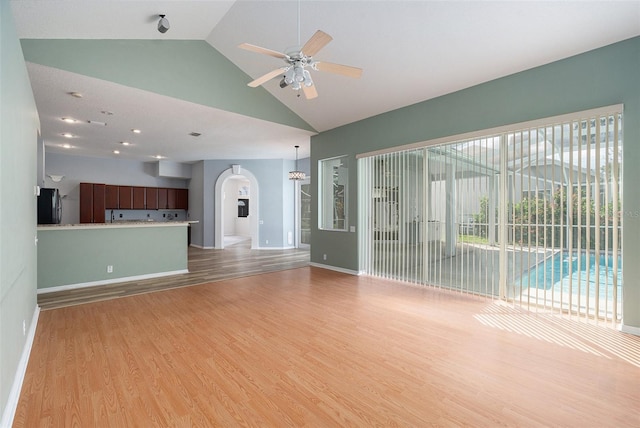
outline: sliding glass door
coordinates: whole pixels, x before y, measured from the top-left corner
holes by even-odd
[[[622,114],[619,108],[598,110],[530,124],[522,124],[483,136],[358,157],[361,270],[368,274],[505,299],[521,305],[617,322],[621,319],[621,222]]]

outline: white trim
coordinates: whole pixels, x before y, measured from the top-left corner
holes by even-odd
[[[359,276],[363,272],[361,272],[354,270],[342,268],[334,266],[317,263],[312,262],[308,265],[315,267],[330,270],[339,272],[347,274]]]
[[[45,294],[55,292],[71,290],[81,288],[100,286],[124,282],[142,280],[189,273],[188,269],[179,270],[164,272],[117,278],[112,279],[65,285],[45,288],[37,290],[37,294]]]
[[[482,137],[483,138],[524,129],[531,128],[581,119],[594,116],[623,113],[623,104],[619,104],[609,106],[544,118],[480,130],[413,143],[359,154],[356,154],[356,159],[384,154],[394,153],[400,151],[408,150],[450,143]]]
[[[216,247],[203,246],[195,244],[192,244],[189,246],[201,249],[213,249]]]
[[[640,327],[630,326],[623,324],[622,323],[620,330],[621,332],[631,334],[638,336],[640,336]]]
[[[4,408],[0,422],[0,427],[11,427],[13,423],[19,400],[20,394],[27,368],[31,350],[35,338],[35,334],[40,311],[40,307],[36,306],[33,315],[30,327],[27,335],[22,354],[17,366],[13,383],[11,387],[5,408]]]
[[[224,242],[223,191],[224,183],[231,177],[237,175],[233,173],[233,168],[229,168],[220,174],[216,180],[214,198],[214,248],[220,249],[224,249]],[[249,207],[249,213],[251,236],[251,248],[254,249],[258,248],[259,242],[258,224],[259,210],[259,190],[257,178],[248,170],[243,167],[240,171],[240,176],[244,176],[250,183],[250,193],[251,195]]]

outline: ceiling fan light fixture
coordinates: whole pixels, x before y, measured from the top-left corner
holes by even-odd
[[[294,70],[293,68],[289,68],[286,72],[284,76],[284,80],[287,85],[291,85],[293,83],[294,79]]]
[[[308,70],[304,70],[303,76],[304,74],[304,80],[303,82],[306,87],[310,87],[313,85],[313,81],[311,77],[310,73]]]

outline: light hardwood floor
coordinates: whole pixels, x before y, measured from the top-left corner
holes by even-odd
[[[188,426],[337,427],[404,426],[640,427],[640,338],[599,326],[526,311],[485,299],[366,277],[359,277],[308,266],[300,268],[42,311],[15,419],[15,427],[117,427]]]

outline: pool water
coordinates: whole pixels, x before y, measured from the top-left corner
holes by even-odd
[[[558,292],[586,295],[588,289],[590,297],[595,297],[596,289],[599,284],[599,298],[613,300],[614,271],[613,266],[614,257],[602,254],[599,258],[594,254],[583,253],[579,254],[575,253],[562,252],[557,254],[533,267],[516,281],[516,285],[523,287],[551,290]],[[622,290],[622,269],[621,258],[618,257],[617,275],[616,282],[620,298]],[[599,271],[596,276],[596,265]]]

